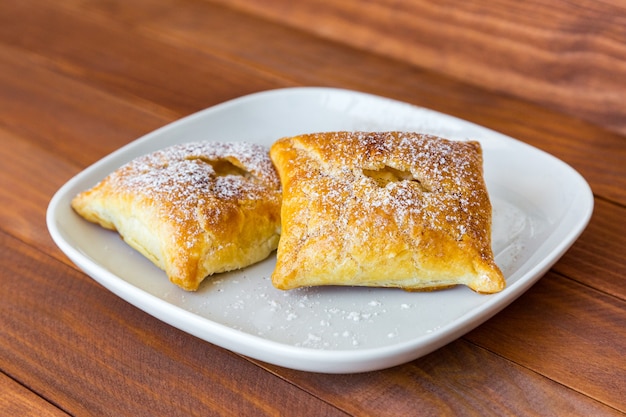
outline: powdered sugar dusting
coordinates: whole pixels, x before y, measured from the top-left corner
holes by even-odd
[[[192,226],[200,219],[217,226],[232,213],[227,209],[241,201],[268,198],[268,192],[276,194],[280,188],[278,176],[268,154],[268,149],[260,145],[244,142],[194,142],[172,146],[135,159],[111,174],[106,180],[112,188],[112,192],[119,195],[132,194],[159,210],[159,215],[182,224],[187,222]],[[216,163],[229,165],[232,169],[224,175],[219,172]],[[202,212],[210,211],[211,215],[203,217]]]
[[[473,238],[480,239],[484,238],[487,232],[482,227],[485,218],[491,216],[483,208],[486,201],[489,208],[482,177],[482,159],[475,143],[452,141],[432,136],[394,132],[378,134],[359,133],[356,138],[365,148],[382,149],[380,156],[363,154],[363,159],[357,163],[366,168],[377,169],[382,165],[409,172],[414,179],[391,182],[384,188],[368,187],[363,199],[370,207],[380,203],[386,211],[397,213],[397,224],[410,229],[415,223],[426,219],[431,226],[440,230],[449,230],[451,225],[457,232],[457,238],[461,239],[464,234],[473,233]],[[347,160],[341,160],[340,164],[347,164]]]
[[[176,145],[135,159],[122,168],[120,172],[136,174],[123,179],[121,174],[117,175],[120,186],[139,185],[143,188],[161,192],[164,189],[183,194],[192,194],[184,189],[172,190],[180,184],[185,184],[185,189],[190,184],[197,184],[201,188],[205,188],[209,182],[206,178],[213,178],[217,177],[214,167],[209,162],[222,160],[229,161],[243,170],[248,172],[262,182],[278,186],[278,179],[274,168],[268,156],[268,150],[260,145],[244,142],[195,142]],[[223,182],[213,185],[212,190],[220,197],[228,198],[238,194],[237,187],[233,187],[232,178],[227,177]]]
[[[359,229],[363,242],[370,238],[367,233],[388,230],[390,220],[394,230],[407,231],[426,226],[431,229],[453,234],[452,238],[460,240],[467,235],[477,242],[490,242],[491,207],[482,175],[482,154],[478,142],[448,140],[433,136],[413,133],[395,132],[336,132],[330,141],[320,134],[304,135],[295,139],[294,147],[311,150],[316,159],[307,170],[313,179],[320,176],[315,167],[321,164],[324,192],[318,192],[320,180],[305,193],[315,206],[310,215],[338,219],[333,225],[318,223],[335,230],[317,231],[309,229],[309,233],[336,233],[338,237],[345,236],[345,231],[357,228],[365,221],[374,223],[374,227]],[[302,186],[306,188],[307,182],[303,181]],[[327,216],[330,211],[336,216]]]

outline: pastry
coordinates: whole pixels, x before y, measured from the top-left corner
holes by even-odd
[[[493,293],[504,289],[505,279],[494,261],[491,245],[491,206],[482,171],[482,149],[476,141],[452,141],[423,134],[396,132],[328,132],[279,139],[270,149],[270,155],[279,173],[283,192],[281,237],[277,251],[277,264],[272,276],[273,285],[280,289],[327,285],[396,287],[412,291],[436,290],[462,284],[479,293]]]
[[[205,277],[215,273],[239,269],[264,259],[277,247],[280,231],[280,211],[281,197],[280,182],[266,148],[248,143],[197,142],[173,146],[136,159],[115,171],[94,187],[76,196],[71,203],[75,211],[86,219],[108,229],[116,230],[128,244],[165,271],[171,282],[186,290],[196,290]]]

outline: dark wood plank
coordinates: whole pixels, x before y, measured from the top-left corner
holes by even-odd
[[[601,199],[596,199],[593,216],[588,227],[576,242],[554,267],[554,270],[586,285],[626,301],[626,246],[626,227],[624,223],[625,209]]]
[[[2,230],[11,234],[21,240],[50,254],[54,254],[60,259],[69,262],[56,246],[47,232],[45,213],[50,199],[60,186],[80,170],[79,165],[70,163],[40,147],[8,132],[0,128],[0,141],[4,146],[0,146],[0,157],[4,161],[0,166],[0,208],[0,223]]]
[[[72,415],[148,415],[152,416],[195,415],[281,415],[283,410],[296,409],[304,415],[346,415],[339,410],[234,354],[194,338],[150,317],[105,290],[89,278],[0,231],[0,287],[0,317],[4,318],[0,331],[0,356],[2,369],[16,380],[46,398],[54,398],[55,403]]]
[[[37,60],[35,56],[6,46],[0,43],[0,126],[5,130],[20,138],[37,144],[62,158],[74,161],[83,166],[87,166],[130,141],[172,120],[136,106],[129,102],[52,71]]]
[[[58,72],[100,87],[107,92],[170,119],[180,117],[232,98],[260,90],[292,85],[287,79],[279,79],[270,74],[259,72],[215,55],[206,54],[192,47],[164,42],[149,34],[136,33],[131,43],[128,38],[128,29],[123,23],[125,16],[116,9],[110,20],[94,19],[87,14],[68,11],[65,6],[38,0],[30,0],[14,4],[0,4],[0,41],[9,47],[29,52],[38,63]],[[151,4],[145,19],[164,8]],[[59,89],[67,94],[69,90],[60,86]],[[124,110],[112,111],[123,116]]]
[[[406,415],[435,416],[449,415],[478,416],[529,415],[544,416],[567,415],[617,416],[621,413],[536,373],[462,340],[458,340],[424,357],[405,365],[377,372],[347,375],[329,375],[299,372],[266,365],[269,369],[293,381],[323,399],[336,404],[341,403],[346,411],[355,416],[395,416]]]
[[[626,369],[623,364],[626,353],[626,302],[572,281],[554,273],[548,273],[527,293],[495,317],[466,336],[467,339],[506,358],[606,404],[626,413]]]
[[[407,0],[378,0],[365,3],[358,0],[341,1],[309,0],[294,2],[287,0],[213,0],[255,13],[281,23],[336,41],[371,51],[441,73],[488,90],[510,94],[600,125],[616,132],[626,134],[626,109],[622,104],[626,92],[626,10],[623,3],[587,0],[571,2],[565,0],[528,2],[494,1],[485,6],[459,0],[435,2]]]
[[[69,415],[43,399],[23,386],[17,383],[4,374],[0,373],[0,415],[8,416],[35,417],[56,417],[67,416]]]

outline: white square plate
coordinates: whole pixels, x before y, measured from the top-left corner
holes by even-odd
[[[56,244],[79,267],[109,290],[151,315],[195,336],[238,353],[270,363],[299,370],[332,373],[349,373],[376,370],[407,362],[429,353],[466,333],[494,315],[523,293],[542,276],[571,245],[587,225],[593,209],[593,197],[587,182],[568,165],[544,152],[496,132],[447,115],[384,98],[351,91],[326,88],[290,88],[252,94],[204,110],[163,127],[125,146],[84,170],[64,185],[51,200],[47,214],[48,228]],[[206,280],[197,293],[184,292],[169,282],[164,273],[124,243],[117,234],[85,221],[72,211],[69,201],[79,192],[88,188],[131,159],[177,143],[205,140],[214,141],[250,141],[270,146],[277,138],[304,133],[336,130],[401,130],[435,134],[452,139],[476,139],[483,145],[485,177],[493,206],[493,247],[497,262],[507,278],[507,288],[499,294],[479,295],[464,287],[429,293],[412,293],[394,289],[364,288],[311,288],[284,292],[273,288],[269,278],[275,263],[275,257],[240,271],[218,275]]]

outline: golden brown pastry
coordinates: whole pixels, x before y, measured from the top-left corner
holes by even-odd
[[[409,290],[433,290],[463,284],[478,292],[494,294],[505,287],[504,277],[494,261],[491,245],[491,207],[482,172],[482,151],[478,142],[469,141],[459,142],[420,134],[396,132],[373,133],[361,132],[333,132],[297,136],[278,140],[270,149],[270,155],[279,173],[283,188],[282,219],[282,233],[277,252],[277,265],[272,277],[273,284],[279,289],[291,289],[304,286],[335,285],[397,287]]]
[[[76,196],[71,203],[75,211],[86,219],[109,229],[117,230],[126,242],[164,270],[171,281],[185,290],[196,290],[204,278],[214,273],[239,269],[266,258],[277,246],[280,230],[280,208],[281,200],[280,181],[269,157],[267,149],[257,145],[246,143],[199,142],[178,145],[138,158],[115,171],[93,188]]]

